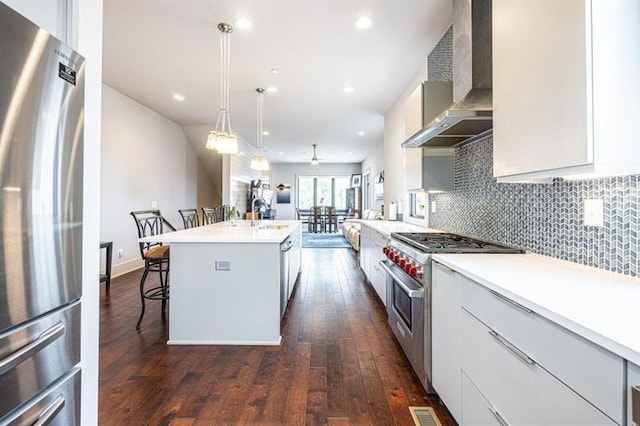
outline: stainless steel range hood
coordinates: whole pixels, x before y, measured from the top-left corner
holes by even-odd
[[[427,146],[453,146],[464,142],[468,142],[484,136],[492,131],[492,52],[491,0],[453,0],[453,100],[453,104],[424,127],[401,144],[403,148],[413,148]]]

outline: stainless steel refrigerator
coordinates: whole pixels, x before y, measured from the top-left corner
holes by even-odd
[[[82,206],[84,59],[77,53],[5,5],[0,5],[0,424],[48,424],[71,425],[80,423],[80,314],[82,250]]]

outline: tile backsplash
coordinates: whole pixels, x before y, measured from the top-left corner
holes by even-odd
[[[436,201],[436,212],[429,215],[429,226],[446,231],[463,234],[523,248],[528,251],[613,271],[637,277],[640,269],[639,247],[640,233],[640,175],[573,181],[558,179],[549,184],[506,184],[497,183],[492,170],[492,135],[480,140],[457,148],[455,154],[455,183],[453,192],[430,195],[430,201]],[[583,226],[583,207],[585,199],[602,199],[604,204],[604,227]]]

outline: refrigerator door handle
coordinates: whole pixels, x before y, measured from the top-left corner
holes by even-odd
[[[55,400],[44,409],[38,417],[37,421],[32,426],[44,426],[48,425],[53,421],[55,417],[64,407],[66,402],[63,396],[59,396]]]
[[[0,376],[4,374],[49,345],[65,334],[65,325],[61,322],[58,323],[40,334],[38,338],[0,361]]]

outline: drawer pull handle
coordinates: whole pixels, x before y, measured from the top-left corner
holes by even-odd
[[[488,332],[493,338],[506,348],[528,364],[531,365],[535,365],[535,361],[528,356],[520,350],[514,346],[504,338],[496,332],[492,330]]]
[[[509,426],[508,422],[502,417],[498,411],[491,407],[490,410],[490,411],[496,419],[501,426]]]
[[[497,292],[493,290],[489,290],[493,295],[504,301],[521,310],[530,314],[535,312],[528,308],[516,302]]]
[[[0,360],[0,375],[3,375],[53,342],[63,335],[65,331],[65,326],[61,321],[39,335],[37,339],[18,350],[4,359]]]
[[[53,402],[44,409],[38,417],[37,421],[32,426],[45,426],[50,424],[54,419],[57,414],[64,408],[65,404],[65,400],[62,396],[58,396]]]

